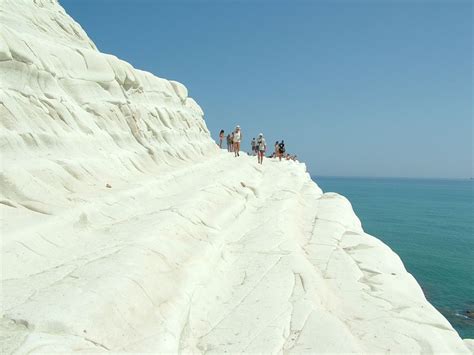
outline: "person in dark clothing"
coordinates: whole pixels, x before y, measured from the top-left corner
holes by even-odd
[[[280,162],[282,158],[282,157],[285,152],[285,147],[284,140],[282,140],[278,145],[278,155]]]

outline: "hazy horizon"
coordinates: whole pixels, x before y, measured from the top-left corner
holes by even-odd
[[[227,131],[240,123],[245,139],[241,149],[248,151],[252,137],[263,131],[270,145],[284,138],[289,152],[297,154],[313,176],[436,178],[470,179],[473,175],[472,72],[472,2],[462,0],[449,2],[389,1],[380,2],[276,1],[148,1],[60,0],[61,5],[85,30],[101,51],[113,54],[135,66],[161,77],[182,82],[204,110],[206,123],[215,140],[221,127]]]
[[[458,181],[470,181],[474,179],[471,177],[457,177],[459,178],[454,177],[450,178],[442,177],[420,177],[398,176],[364,176],[342,175],[329,175],[311,174],[311,178],[334,178],[339,179],[337,178],[346,179],[383,179],[416,180],[435,180]]]

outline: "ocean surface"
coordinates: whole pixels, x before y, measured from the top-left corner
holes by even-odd
[[[409,272],[413,274],[423,289],[427,298],[450,322],[462,338],[474,338],[474,319],[469,319],[464,315],[467,310],[474,310],[474,209],[473,180],[434,180],[412,179],[366,178],[312,177],[324,192],[336,192],[343,195],[349,199],[366,232],[379,238],[392,248],[401,258]]]

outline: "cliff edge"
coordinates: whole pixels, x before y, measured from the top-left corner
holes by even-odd
[[[0,2],[0,95],[1,141],[2,313],[0,341],[3,353],[102,352],[177,352],[389,353],[470,353],[448,321],[426,300],[418,283],[405,269],[399,257],[382,242],[364,232],[347,199],[334,193],[323,193],[310,178],[303,163],[266,161],[262,167],[251,157],[236,158],[216,148],[205,125],[202,111],[182,84],[156,77],[110,55],[100,53],[79,25],[53,0],[4,0]]]

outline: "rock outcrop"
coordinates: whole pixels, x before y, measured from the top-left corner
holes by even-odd
[[[1,0],[0,5],[0,97],[1,137],[2,300],[1,343],[3,352],[16,354],[82,351],[101,352],[210,352],[455,353],[470,352],[446,319],[426,300],[420,287],[404,267],[398,256],[379,240],[365,233],[346,198],[332,193],[323,194],[307,173],[304,164],[266,160],[262,166],[249,156],[237,158],[220,151],[211,140],[201,110],[182,84],[156,77],[110,55],[100,53],[81,27],[72,20],[55,0]]]

